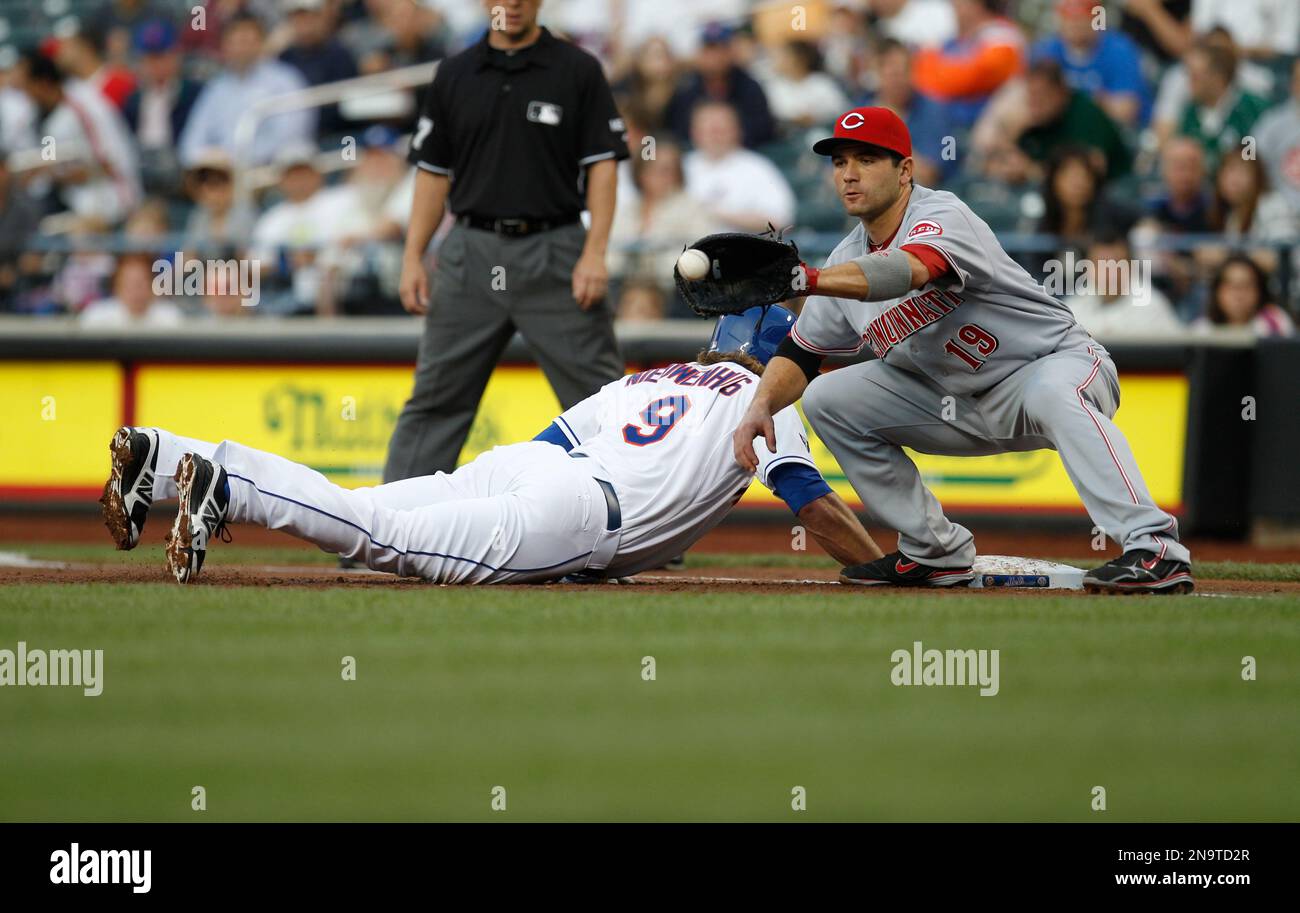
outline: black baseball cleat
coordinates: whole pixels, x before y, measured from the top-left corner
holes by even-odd
[[[159,448],[158,434],[153,429],[140,429],[124,426],[116,431],[110,443],[111,470],[100,500],[103,519],[118,550],[131,550],[137,545],[153,499],[153,487]]]
[[[1161,558],[1155,553],[1148,550],[1130,550],[1119,557],[1086,573],[1083,578],[1083,587],[1090,593],[1189,593],[1195,588],[1188,563]]]
[[[193,582],[203,565],[207,546],[214,537],[230,542],[230,535],[224,523],[229,498],[226,472],[221,466],[189,452],[180,459],[175,477],[179,498],[178,513],[166,542],[166,562],[169,570],[181,584]]]
[[[966,586],[974,577],[973,569],[969,567],[960,569],[940,568],[919,564],[897,551],[871,562],[844,568],[839,577],[840,583],[864,586],[904,586],[937,587]]]

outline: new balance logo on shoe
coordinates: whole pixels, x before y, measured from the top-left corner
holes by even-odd
[[[205,506],[201,519],[206,530],[215,530],[221,519],[210,502]]]

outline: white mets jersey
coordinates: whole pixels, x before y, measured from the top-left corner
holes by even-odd
[[[868,302],[822,296],[809,296],[791,334],[800,346],[818,354],[857,353],[865,344],[886,364],[928,376],[943,388],[960,395],[984,392],[1022,367],[1056,350],[1093,343],[1090,336],[1077,324],[1069,308],[1052,296],[1003,250],[989,226],[952,193],[915,186],[897,234],[878,249],[872,245],[861,223],[832,252],[825,266],[837,265],[878,250],[928,248],[939,255],[948,268],[932,281],[896,300]]]
[[[590,459],[601,471],[592,474],[613,484],[622,512],[622,531],[617,554],[608,571],[613,575],[628,575],[661,565],[682,552],[723,519],[750,484],[754,476],[735,462],[731,436],[741,421],[761,378],[733,362],[705,366],[697,363],[676,364],[632,374],[609,384],[555,419],[575,458]],[[777,490],[772,473],[782,466],[803,467],[796,475],[805,479],[816,473],[801,417],[792,406],[774,416],[778,452],[772,453],[761,438],[754,445],[760,464],[756,475],[765,486]],[[778,492],[797,513],[800,498],[785,491]],[[817,474],[817,496],[830,491]]]

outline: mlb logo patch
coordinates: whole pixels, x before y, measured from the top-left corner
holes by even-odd
[[[943,234],[942,229],[936,222],[924,220],[919,222],[911,228],[906,237],[907,241],[918,237],[929,236],[938,236]]]
[[[554,126],[559,125],[562,118],[562,107],[556,104],[542,101],[531,101],[527,110],[527,120],[534,122]]]

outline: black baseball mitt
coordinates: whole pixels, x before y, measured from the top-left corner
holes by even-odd
[[[689,246],[702,252],[709,258],[710,268],[704,278],[692,281],[684,278],[674,265],[674,279],[681,296],[697,314],[708,317],[739,313],[753,306],[776,303],[796,296],[793,284],[802,279],[801,260],[795,243],[780,241],[776,231],[763,234],[721,233],[705,236]]]

